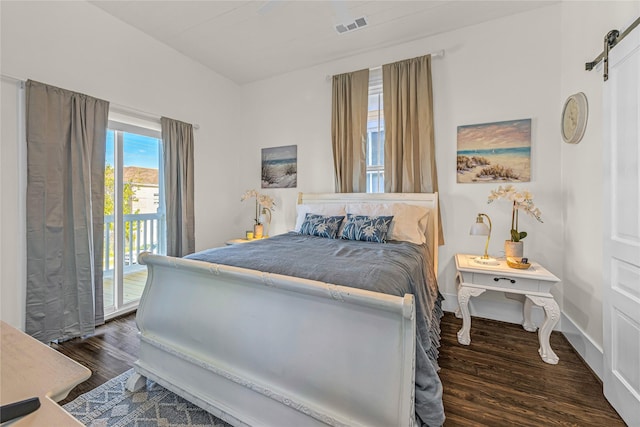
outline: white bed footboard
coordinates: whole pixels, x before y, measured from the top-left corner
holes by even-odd
[[[236,426],[414,426],[415,312],[413,296],[398,297],[308,280],[197,261],[147,254],[142,254],[138,260],[148,266],[149,275],[138,311],[137,320],[141,341],[140,356],[135,365],[136,372],[155,381]],[[128,387],[133,388],[141,382],[133,378]]]

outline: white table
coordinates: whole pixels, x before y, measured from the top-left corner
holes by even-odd
[[[471,319],[468,306],[469,299],[482,294],[486,291],[496,291],[524,295],[523,316],[524,314],[523,329],[534,333],[538,328],[531,320],[531,309],[533,303],[544,308],[545,320],[538,333],[540,347],[539,353],[543,361],[550,364],[558,364],[559,358],[550,347],[549,338],[552,330],[559,320],[560,314],[559,307],[550,292],[553,285],[561,280],[536,262],[531,262],[530,269],[516,269],[509,267],[504,259],[498,259],[498,265],[489,265],[481,264],[475,261],[478,255],[456,254],[455,259],[457,272],[456,279],[459,308],[459,312],[455,314],[463,319],[463,325],[457,335],[460,344],[469,345],[471,341],[470,337]]]
[[[0,321],[1,338],[0,347],[0,403],[3,405],[38,396],[41,404],[40,408],[28,415],[5,424],[15,426],[82,426],[82,424],[55,402],[64,399],[75,386],[88,379],[92,375],[90,370],[64,355],[4,322]]]
[[[234,238],[236,239],[231,239],[226,241],[225,244],[229,246],[229,245],[233,245],[238,244],[247,243],[255,239],[248,240],[250,239],[240,238]]]
[[[227,245],[232,245],[246,243],[259,240],[267,239],[268,237],[269,236],[264,236],[262,237],[257,239],[257,238],[250,239],[242,238],[237,238],[228,240],[224,243]]]

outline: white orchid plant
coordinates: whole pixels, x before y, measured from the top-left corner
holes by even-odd
[[[512,217],[510,235],[511,233],[511,241],[515,242],[519,242],[527,236],[527,232],[518,230],[518,214],[520,210],[522,210],[533,217],[538,221],[542,223],[541,212],[533,203],[533,194],[526,190],[519,191],[511,185],[503,186],[499,186],[497,190],[492,190],[488,198],[488,203],[491,203],[496,200],[500,199],[504,199],[512,201]]]
[[[256,199],[255,216],[254,220],[256,224],[261,224],[261,213],[268,213],[270,219],[271,218],[271,214],[275,207],[275,203],[272,197],[264,194],[260,194],[255,190],[248,190],[241,196],[241,201],[244,201],[248,199],[254,198]]]

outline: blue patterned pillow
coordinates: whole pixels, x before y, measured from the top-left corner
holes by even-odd
[[[309,213],[306,213],[304,221],[300,228],[300,234],[331,238],[336,238],[337,234],[344,219],[344,216],[327,216]]]
[[[366,241],[372,242],[385,243],[387,235],[393,216],[371,216],[347,214],[347,219],[341,235],[342,239]]]

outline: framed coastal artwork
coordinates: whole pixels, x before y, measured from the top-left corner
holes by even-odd
[[[261,188],[293,188],[297,187],[297,145],[284,146],[262,149],[261,178]]]
[[[477,183],[530,182],[531,125],[531,119],[515,120],[459,126],[457,130],[457,183]]]

